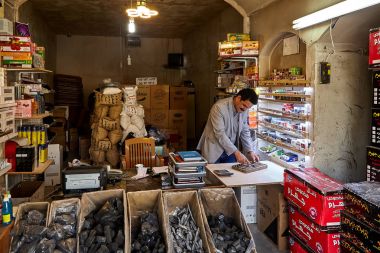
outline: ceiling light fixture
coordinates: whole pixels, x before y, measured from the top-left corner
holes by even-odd
[[[158,15],[158,12],[154,10],[149,9],[147,6],[146,0],[137,1],[136,8],[133,8],[132,5],[132,0],[131,1],[131,8],[127,9],[126,11],[129,17],[136,18],[138,17],[147,19],[148,18],[152,18],[150,17]]]
[[[342,16],[346,14],[360,10],[380,3],[380,0],[347,0],[339,3],[300,18],[293,21],[293,29],[297,30],[305,28],[325,21]]]
[[[136,31],[136,26],[134,20],[134,19],[132,16],[129,20],[128,27],[128,32],[131,33],[135,33]]]

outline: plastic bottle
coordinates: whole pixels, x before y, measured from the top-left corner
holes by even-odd
[[[2,224],[2,206],[3,198],[1,192],[0,193],[0,224]]]
[[[10,191],[7,191],[8,199],[10,206],[11,219],[13,220],[14,219],[13,210],[13,204],[11,196]]]
[[[2,210],[2,223],[3,225],[7,225],[11,224],[12,220],[11,216],[10,205],[9,200],[7,194],[4,195]]]

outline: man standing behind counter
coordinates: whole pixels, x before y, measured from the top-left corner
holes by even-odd
[[[238,162],[243,164],[258,161],[259,157],[253,152],[253,144],[247,120],[248,120],[248,109],[257,103],[258,97],[254,90],[249,88],[241,90],[236,96],[218,100],[212,107],[206,125],[197,147],[209,163],[227,163]],[[243,148],[243,152],[247,153],[247,158],[238,148],[240,143]]]

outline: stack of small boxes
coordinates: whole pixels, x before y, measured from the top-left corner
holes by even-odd
[[[342,190],[343,190],[342,184],[322,173],[318,169],[312,168],[302,170],[298,169],[289,169],[285,170],[284,187],[284,195],[289,203],[289,218],[290,240],[290,253],[311,252],[325,252],[323,253],[339,252],[340,224],[340,212],[344,207]]]
[[[1,60],[2,66],[17,68],[32,68],[32,44],[31,37],[27,36],[24,37],[20,36],[6,35],[2,35],[0,38],[1,56]]]
[[[344,199],[345,209],[341,213],[341,218],[342,232],[340,244],[341,246],[341,253],[358,252],[380,252],[380,182],[360,182],[358,183],[350,183],[344,185]]]
[[[198,161],[191,161],[187,162],[183,161],[181,157],[177,154],[173,153],[169,153],[169,160],[168,164],[170,173],[172,178],[172,183],[174,188],[199,188],[204,187],[205,183],[203,179],[206,175],[206,169],[207,161],[203,157]]]

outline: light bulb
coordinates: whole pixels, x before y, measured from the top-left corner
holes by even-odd
[[[136,29],[136,26],[133,18],[130,18],[129,21],[128,28],[128,32],[131,33],[135,33]]]

